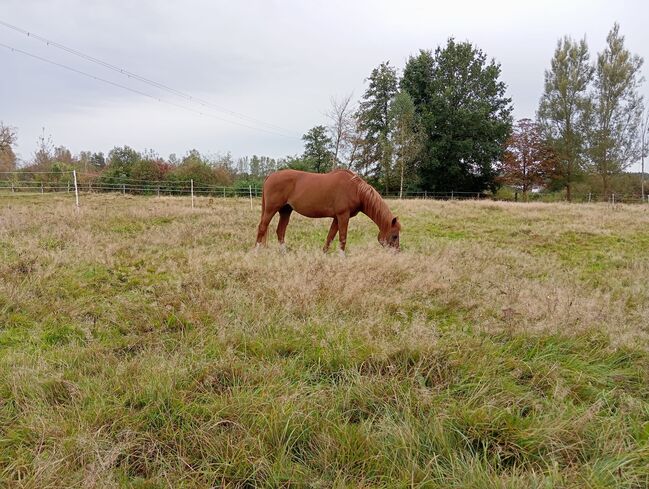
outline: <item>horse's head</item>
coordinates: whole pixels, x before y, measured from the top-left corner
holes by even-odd
[[[400,250],[399,239],[400,232],[401,226],[399,221],[397,217],[393,217],[390,227],[385,233],[379,233],[378,239],[382,246],[392,248],[398,251]]]

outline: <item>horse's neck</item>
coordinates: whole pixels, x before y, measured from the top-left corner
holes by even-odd
[[[368,216],[377,226],[381,233],[385,233],[388,228],[390,212],[383,200],[377,195],[377,199],[373,204],[368,194],[363,202],[363,208],[362,212]]]

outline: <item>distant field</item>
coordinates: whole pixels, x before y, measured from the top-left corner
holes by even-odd
[[[320,252],[330,222],[293,216],[287,232],[288,254],[280,254],[272,231],[267,251],[251,253],[260,209],[244,199],[199,199],[192,210],[189,199],[101,195],[83,196],[79,213],[69,196],[0,196],[0,487],[432,487],[540,487],[649,488],[649,206],[513,204],[487,202],[389,201],[403,224],[401,253],[394,255],[379,247],[375,225],[362,215],[351,220],[347,258]]]

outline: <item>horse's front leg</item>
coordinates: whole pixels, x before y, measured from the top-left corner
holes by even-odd
[[[338,229],[339,233],[338,235],[339,239],[340,250],[340,254],[344,256],[345,252],[347,234],[348,224],[350,216],[347,212],[346,214],[342,214],[337,216]]]
[[[324,253],[327,253],[329,249],[330,245],[338,231],[338,222],[336,217],[334,217],[329,230],[323,250]]]

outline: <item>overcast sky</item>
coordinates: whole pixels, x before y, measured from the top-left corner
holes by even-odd
[[[18,128],[18,155],[29,161],[43,127],[56,145],[64,145],[76,153],[82,150],[107,151],[114,146],[129,145],[138,150],[151,149],[166,157],[171,153],[183,154],[193,147],[204,153],[232,152],[234,157],[257,154],[279,157],[303,152],[300,136],[312,126],[325,123],[331,97],[354,93],[356,99],[364,92],[365,80],[373,68],[386,59],[401,70],[410,55],[445,44],[448,37],[470,41],[502,65],[502,77],[513,100],[515,118],[533,117],[543,88],[543,76],[559,38],[566,34],[576,38],[587,36],[592,58],[604,47],[606,34],[617,20],[630,51],[649,59],[649,2],[645,1],[464,1],[444,2],[422,1],[226,1],[0,0],[0,20],[247,117],[205,108],[65,52],[0,25],[0,43],[5,44],[131,88],[167,102],[161,102],[0,47],[0,121]],[[246,128],[240,124],[261,127],[271,132]],[[649,98],[648,81],[641,90]],[[189,111],[170,104],[192,107]],[[280,128],[253,122],[251,118]]]

